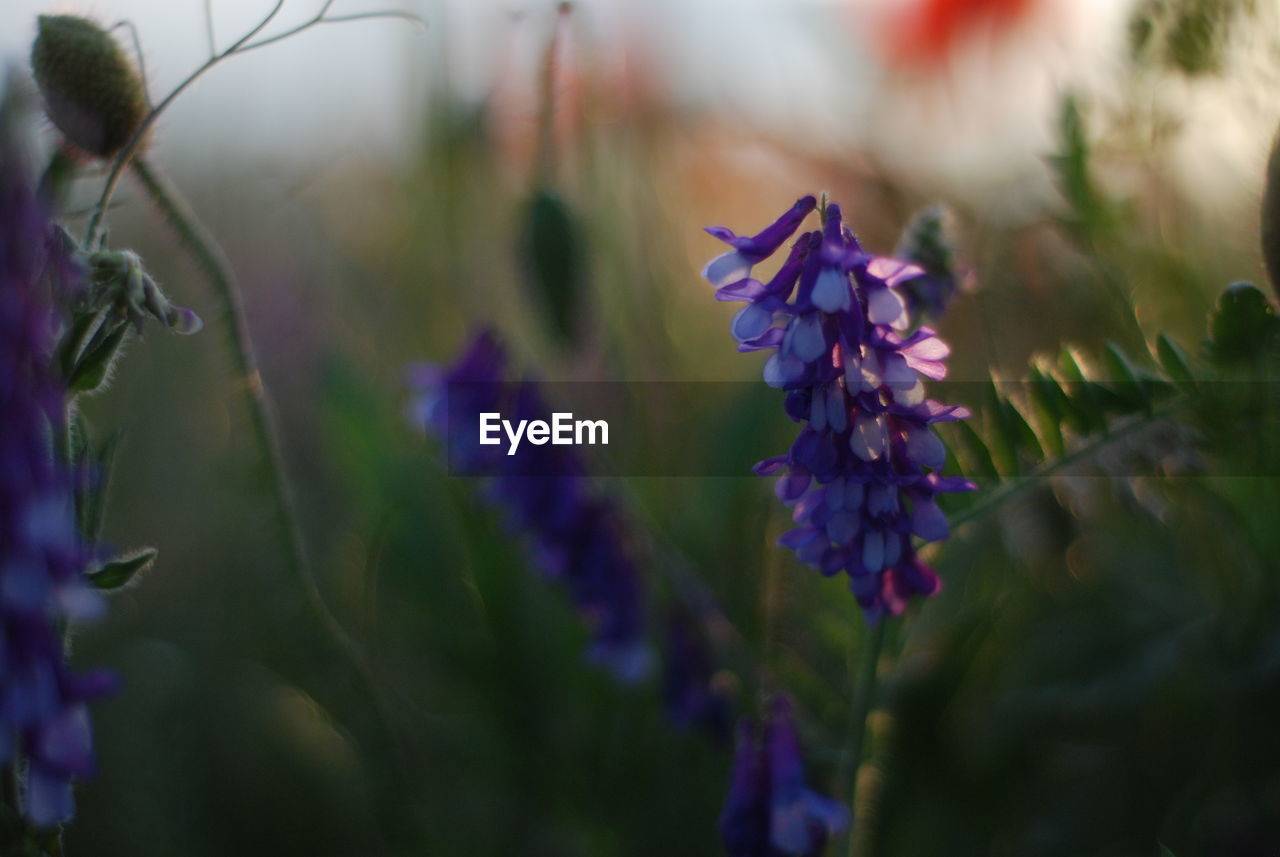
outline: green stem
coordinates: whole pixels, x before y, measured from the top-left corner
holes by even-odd
[[[20,789],[19,777],[16,758],[11,758],[3,767],[0,777],[0,802],[3,806],[3,815],[0,819],[0,848],[5,853],[11,853],[21,847],[25,837],[21,822]]]
[[[363,651],[328,608],[317,583],[306,550],[294,498],[288,478],[273,412],[256,360],[240,290],[227,257],[212,235],[206,231],[177,189],[142,157],[135,157],[130,164],[143,187],[177,233],[180,242],[192,256],[213,287],[223,313],[228,347],[239,387],[243,391],[255,438],[265,462],[275,505],[279,535],[285,547],[291,578],[310,616],[357,678],[373,707],[373,713],[401,800],[407,799],[407,775],[390,726],[387,703]]]
[[[886,627],[890,619],[883,616],[870,630],[863,653],[863,660],[853,695],[851,728],[846,749],[846,758],[851,774],[849,790],[849,805],[852,820],[848,837],[847,854],[851,857],[855,852],[857,824],[857,800],[858,772],[864,758],[868,718],[874,701],[878,672],[878,664],[884,641]]]
[[[383,18],[397,18],[425,24],[420,17],[412,13],[395,10],[376,11],[328,17],[327,12],[335,0],[326,0],[318,11],[310,18],[297,25],[275,35],[254,40],[275,18],[284,6],[284,0],[277,0],[270,11],[248,31],[220,53],[215,53],[185,78],[156,105],[139,124],[133,135],[113,160],[98,201],[91,211],[82,244],[88,251],[96,248],[98,241],[98,229],[126,167],[136,166],[135,161],[140,160],[151,129],[165,110],[186,90],[217,64],[232,56],[245,53],[289,38],[316,25]]]
[[[224,317],[227,343],[238,385],[243,392],[254,435],[266,465],[276,507],[280,536],[287,550],[289,568],[294,582],[313,616],[327,631],[339,649],[356,658],[360,657],[354,644],[329,610],[322,597],[312,571],[298,519],[295,500],[287,476],[274,416],[256,360],[241,295],[227,258],[213,237],[204,230],[189,207],[173,186],[150,166],[146,159],[140,157],[131,162],[134,172],[154,202],[175,229],[184,248],[189,251],[213,287]]]

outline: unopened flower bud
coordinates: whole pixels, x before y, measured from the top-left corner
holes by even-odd
[[[135,252],[127,251],[105,251],[94,254],[90,259],[96,296],[92,305],[93,312],[103,307],[111,307],[116,324],[131,321],[137,333],[141,336],[145,317],[150,316],[178,334],[194,334],[203,328],[203,322],[194,311],[172,304],[153,278],[145,271],[141,260]]]
[[[78,148],[101,158],[111,158],[126,146],[140,128],[148,113],[146,92],[138,71],[111,34],[91,19],[73,15],[39,16],[38,34],[33,46],[31,60],[35,79],[43,97],[49,118],[68,140]]]
[[[171,305],[166,316],[166,324],[174,332],[185,335],[195,334],[203,328],[203,320],[191,309]]]

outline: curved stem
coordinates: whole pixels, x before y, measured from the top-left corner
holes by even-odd
[[[135,155],[151,128],[164,110],[183,92],[208,70],[229,54],[225,52],[210,58],[184,80],[147,114],[132,137],[114,160],[98,200],[90,214],[82,244],[86,250],[94,250],[99,226],[126,167],[132,163]]]
[[[874,700],[879,661],[889,617],[882,617],[871,629],[864,648],[863,660],[854,692],[850,735],[846,749],[846,758],[851,774],[849,790],[849,807],[852,820],[848,836],[847,855],[854,856],[857,837],[857,799],[858,773],[864,757],[867,722]]]
[[[92,250],[96,242],[98,228],[126,168],[137,157],[141,157],[140,149],[158,118],[173,101],[215,65],[231,56],[283,40],[319,24],[380,18],[399,18],[425,23],[416,15],[394,11],[378,11],[341,16],[325,17],[334,0],[327,0],[316,15],[300,24],[281,33],[255,41],[251,41],[269,25],[283,8],[284,0],[277,0],[270,11],[249,30],[223,51],[213,54],[185,78],[148,113],[130,139],[116,156],[97,202],[90,215],[82,244],[86,249]]]
[[[329,609],[321,593],[308,558],[272,410],[256,360],[240,291],[229,263],[219,244],[202,226],[180,193],[142,157],[132,161],[133,170],[148,194],[175,230],[184,248],[189,251],[213,287],[223,312],[228,346],[239,388],[243,391],[255,438],[266,465],[277,513],[280,537],[286,547],[290,576],[310,616],[350,668],[369,698],[401,800],[408,798],[407,777],[389,720],[387,703],[363,651]]]
[[[325,605],[312,571],[298,520],[295,501],[286,473],[278,432],[256,360],[239,288],[223,251],[197,221],[194,214],[172,185],[153,169],[144,157],[132,162],[135,174],[153,201],[175,229],[181,242],[213,286],[224,317],[227,343],[238,385],[243,391],[255,438],[265,461],[276,506],[281,538],[287,550],[291,574],[309,609],[344,651],[355,647]]]

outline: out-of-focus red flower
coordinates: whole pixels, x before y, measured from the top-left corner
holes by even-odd
[[[908,8],[890,15],[886,22],[886,36],[883,42],[888,60],[897,66],[927,66],[939,64],[948,58],[956,46],[981,33],[999,36],[1027,17],[1039,0],[913,0]]]

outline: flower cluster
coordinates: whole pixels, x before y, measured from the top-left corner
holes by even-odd
[[[8,117],[0,116],[0,295],[0,495],[0,763],[25,768],[24,814],[37,827],[50,827],[70,818],[74,809],[71,779],[92,773],[93,757],[86,700],[108,689],[111,682],[105,675],[76,676],[66,663],[62,627],[70,621],[89,617],[102,609],[101,601],[87,584],[83,573],[91,557],[75,526],[72,472],[54,458],[53,430],[63,424],[63,388],[50,364],[55,319],[41,282],[48,264],[49,224],[36,197],[22,155],[8,134]]]
[[[780,542],[827,576],[845,572],[869,622],[901,611],[912,594],[929,595],[939,588],[936,573],[917,558],[913,536],[927,542],[946,538],[948,524],[935,499],[939,493],[973,489],[966,479],[940,476],[947,450],[931,428],[935,423],[968,417],[967,411],[926,399],[922,378],[942,379],[949,348],[926,326],[909,333],[909,313],[898,287],[923,272],[915,265],[866,253],[843,223],[839,205],[826,206],[821,229],[800,234],[777,273],[767,283],[751,277],[752,267],[775,253],[818,204],[808,195],[757,236],[744,238],[718,226],[707,231],[734,248],[711,261],[702,273],[717,289],[717,300],[745,302],[730,327],[741,351],[773,350],[763,370],[766,383],[786,391],[786,414],[804,426],[788,453],[756,464],[758,475],[781,473],[775,492],[794,512],[795,527]]]
[[[829,838],[844,829],[849,823],[849,812],[844,806],[809,789],[805,782],[798,738],[791,716],[791,704],[785,696],[778,695],[771,700],[769,713],[761,725],[745,719],[741,722],[730,790],[720,818],[720,832],[728,857],[774,857],[778,855],[796,855],[810,857],[821,853]]]
[[[522,444],[512,456],[502,447],[479,444],[479,414],[496,411],[514,420],[545,419],[549,412],[532,383],[509,381],[506,355],[492,332],[477,335],[451,367],[421,366],[411,371],[410,384],[419,393],[412,406],[412,418],[418,426],[435,433],[447,443],[450,466],[457,472],[492,476],[488,497],[505,512],[510,528],[526,536],[537,566],[550,578],[562,583],[593,632],[587,659],[606,667],[625,683],[637,681],[650,673],[652,654],[645,636],[643,592],[639,576],[623,543],[619,519],[610,501],[593,491],[584,463],[568,446]]]

